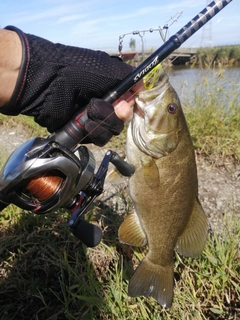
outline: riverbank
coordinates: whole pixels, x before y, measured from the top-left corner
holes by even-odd
[[[197,50],[196,57],[193,61],[192,65],[198,65],[198,66],[203,68],[207,68],[215,66],[222,67],[231,67],[235,65],[240,65],[240,45],[237,45],[233,46],[224,46],[216,47],[200,48]]]
[[[193,67],[196,66],[203,68],[220,67],[225,67],[240,66],[240,45],[231,45],[227,46],[208,47],[198,48],[189,48],[181,47],[177,49],[165,59],[165,64],[169,66],[174,66],[185,65]],[[122,58],[125,62],[130,64],[136,67],[142,62],[143,58],[141,52],[126,52],[122,54]],[[154,48],[153,50],[145,52],[144,59],[148,58],[155,50]],[[114,56],[118,55],[115,52],[113,55]]]

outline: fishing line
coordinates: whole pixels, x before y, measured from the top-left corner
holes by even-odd
[[[159,48],[145,60],[128,75],[117,85],[102,98],[103,100],[112,104],[112,103],[116,101],[125,93],[130,90],[142,79],[151,71],[158,65],[163,61],[174,51],[178,48],[195,33],[218,13],[233,0],[214,0],[183,27],[176,33],[172,36]],[[84,138],[83,133],[81,133],[82,137],[79,136],[78,143],[80,143]],[[77,122],[78,117],[81,117],[81,114],[76,114],[75,118]],[[104,119],[98,126],[105,122]],[[109,118],[114,112],[113,112],[106,118]]]
[[[184,12],[185,12],[197,2],[198,1],[194,0],[186,7],[181,11]],[[232,7],[228,9],[230,13],[232,12],[236,12],[236,7],[239,7],[240,5],[239,1],[237,6],[237,4],[236,4]],[[226,13],[225,16],[221,18],[214,22],[213,27],[221,21],[225,19],[226,21]],[[190,45],[199,40],[201,36],[199,35],[195,40],[190,43]],[[162,68],[162,72],[164,72],[167,68],[169,66],[165,65],[165,67],[163,64]],[[172,61],[172,62],[176,60],[179,56],[180,55],[179,53]],[[166,24],[173,19],[171,17],[166,23]],[[208,7],[212,4],[210,3],[206,6]],[[221,3],[221,1],[220,0],[217,2]],[[174,20],[172,24],[175,22]]]
[[[123,38],[127,35],[136,35],[142,33],[148,32],[159,31],[159,32],[161,36],[160,29],[161,30],[165,28],[166,30],[166,35],[169,29],[174,23],[178,21],[178,20],[186,10],[190,8],[197,0],[193,0],[186,8],[181,11],[177,12],[174,16],[170,17],[165,23],[162,29],[160,27],[156,29],[154,28],[139,31],[135,31],[128,33],[123,34],[119,36],[119,47],[118,45],[119,53],[119,57],[121,57],[122,53],[122,48]],[[143,81],[143,85],[136,91],[127,99],[125,100],[127,103],[138,93],[143,89],[150,89],[154,84],[157,78],[158,74],[159,73],[152,71],[154,72],[148,74],[148,80],[145,81],[147,82],[152,76],[152,83],[151,87],[147,87],[146,82],[144,85],[144,78]],[[118,110],[121,106],[120,104],[118,107],[114,107],[114,110],[93,129],[88,133],[84,136],[87,137],[104,123],[108,119],[115,113],[116,113],[115,110]],[[165,71],[167,67],[165,67],[161,66],[161,74]],[[162,36],[161,35],[163,42],[164,41],[164,37]],[[160,68],[157,65],[156,69]],[[82,140],[84,140],[84,138],[79,142],[80,144]],[[176,57],[173,61],[178,57],[177,55]],[[131,107],[134,108],[134,106]],[[168,23],[171,22],[170,24]]]
[[[187,24],[175,34],[168,39],[163,45],[137,67],[116,86],[102,98],[104,101],[112,104],[117,101],[122,95],[130,90],[142,79],[157,66],[163,61],[177,48],[197,31],[206,23],[229,3],[233,0],[223,0],[220,2],[213,1],[208,7],[203,10]],[[83,113],[83,110],[77,112],[74,117],[63,128],[51,135],[48,139],[57,145],[68,146],[69,149],[73,150],[86,136],[84,130],[80,129],[86,118],[86,108]],[[40,177],[40,182],[42,182],[42,189],[44,192],[44,200],[50,193],[52,194],[55,189],[61,188],[62,184],[61,177],[55,176],[54,172],[49,172],[44,178]],[[32,185],[28,185],[30,193],[37,191],[36,195],[38,195],[38,190],[37,185],[39,185],[39,179],[35,179]],[[107,118],[99,123],[98,126],[105,122],[115,111],[113,111]],[[54,179],[54,183],[50,183],[48,181]],[[93,129],[87,136],[94,131]],[[118,107],[122,105],[120,103]]]

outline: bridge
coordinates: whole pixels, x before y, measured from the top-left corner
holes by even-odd
[[[170,55],[169,55],[167,59],[169,64],[177,65],[186,64],[190,64],[195,60],[196,56],[197,49],[195,48],[178,48]],[[142,53],[140,52],[125,52],[127,53],[122,53],[122,57],[124,61],[132,64],[136,66],[140,64],[142,60]],[[146,58],[152,54],[152,52],[146,51],[144,57],[145,58]]]
[[[175,50],[168,58],[171,62],[174,65],[189,64],[189,63],[191,64],[196,58],[197,49],[195,48],[179,48]]]

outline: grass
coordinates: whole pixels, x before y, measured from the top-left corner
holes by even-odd
[[[214,235],[209,241],[200,259],[189,259],[176,256],[175,267],[175,296],[173,305],[170,310],[163,310],[152,298],[130,298],[127,293],[127,286],[129,278],[133,271],[133,265],[137,264],[145,256],[145,250],[135,249],[119,244],[116,238],[118,223],[124,217],[118,216],[117,221],[113,220],[109,212],[103,211],[95,217],[97,223],[108,225],[108,231],[104,236],[102,243],[96,248],[87,248],[75,239],[68,231],[65,213],[45,216],[36,216],[12,207],[10,213],[1,214],[3,225],[0,241],[1,255],[0,318],[5,320],[20,319],[97,319],[209,319],[238,319],[240,315],[240,250],[239,246],[240,230],[240,221],[233,221],[226,225],[224,236]]]
[[[198,49],[196,55],[196,59],[195,63],[202,67],[212,67],[213,65],[226,66],[230,66],[239,64],[240,60],[240,48],[239,44],[234,46],[229,46],[211,47],[207,47]]]
[[[150,298],[130,298],[127,293],[128,282],[136,266],[146,254],[146,248],[140,249],[119,244],[117,237],[117,230],[125,215],[131,211],[132,205],[126,190],[118,188],[118,199],[109,206],[99,200],[89,211],[86,218],[99,224],[104,232],[103,241],[95,248],[87,248],[70,233],[67,227],[68,213],[60,211],[45,215],[37,215],[27,212],[11,205],[0,213],[0,319],[5,320],[57,320],[96,320],[100,319],[107,320],[158,320],[163,319],[210,320],[236,320],[240,318],[240,221],[234,218],[226,220],[221,234],[211,235],[203,253],[199,259],[183,258],[177,255],[175,261],[175,294],[172,309],[165,310]],[[234,87],[225,91],[217,83],[209,83],[209,79],[204,79],[193,97],[195,108],[184,106],[195,148],[208,158],[213,154],[231,157],[239,162],[240,150],[239,92]],[[123,148],[125,138],[123,133],[116,141],[112,140],[107,147],[117,150]],[[24,122],[26,118],[18,119],[19,123]],[[32,135],[31,123],[29,134]],[[191,100],[188,105],[193,105]]]
[[[34,121],[32,117],[28,117],[23,115],[16,116],[18,117],[12,116],[12,117],[1,114],[0,115],[0,124],[1,126],[5,126],[14,127],[12,128],[20,127],[20,130],[23,126],[25,131],[29,137],[33,136],[37,136],[44,137],[48,135],[50,135],[49,134],[45,128],[41,127],[37,124]]]
[[[24,137],[25,135],[26,139],[33,137],[45,137],[49,135],[49,134],[46,129],[41,127],[37,124],[34,121],[32,117],[22,116],[24,115],[14,116],[8,116],[1,114],[0,115],[0,125],[4,130],[4,126],[6,128],[10,128],[17,132],[21,135],[24,131]],[[7,141],[6,140],[6,144],[1,146],[0,166],[2,166],[6,160],[9,155],[8,147],[7,143],[9,142]]]
[[[197,85],[194,94],[188,98],[188,104],[183,106],[193,141],[195,149],[199,152],[207,156],[218,154],[222,156],[232,157],[238,160],[240,159],[240,93],[238,85],[229,79],[225,79],[224,70],[220,69],[212,70],[211,68],[208,75],[202,79],[201,84]]]

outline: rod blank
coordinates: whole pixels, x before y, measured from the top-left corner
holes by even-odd
[[[188,39],[204,25],[218,13],[227,5],[233,0],[216,0],[213,1],[181,29],[174,35],[172,36],[159,48],[145,60],[116,86],[107,94],[103,98],[106,102],[112,103],[116,101],[119,97],[129,90],[141,79],[147,74],[156,66],[160,63],[175,50],[178,48]]]

